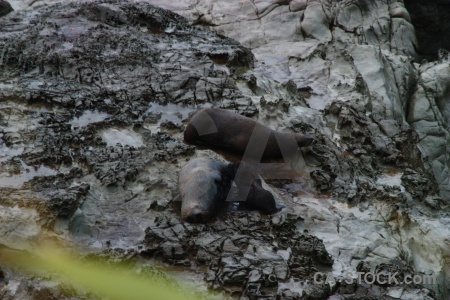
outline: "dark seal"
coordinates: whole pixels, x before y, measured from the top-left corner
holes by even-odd
[[[279,145],[287,145],[292,142],[299,147],[307,146],[314,140],[312,137],[296,133],[286,132],[278,132],[250,118],[223,109],[211,108],[199,110],[191,119],[184,132],[184,141],[188,144],[202,146],[215,150],[221,150],[242,156],[247,149],[247,147],[257,125],[259,131],[254,134],[261,135],[268,134],[268,140],[262,156],[262,160],[279,159],[283,158],[282,150]]]
[[[181,170],[179,176],[179,187],[180,197],[182,201],[181,212],[181,218],[185,221],[193,223],[204,223],[211,219],[224,204],[232,185],[234,177],[239,166],[236,164],[228,164],[212,158],[196,158],[188,162]],[[232,198],[236,201],[239,201],[246,208],[256,210],[266,214],[272,214],[280,210],[281,206],[277,206],[273,195],[262,187],[260,180],[254,180],[251,184],[250,191],[243,202],[237,194]]]
[[[13,9],[12,7],[8,2],[4,0],[0,0],[0,17],[4,16],[8,14],[13,11]]]
[[[221,204],[224,200],[231,184],[231,179],[221,173],[227,168],[227,164],[210,158],[196,158],[188,162],[181,170],[179,176],[179,191],[182,202],[181,211],[181,218],[187,222],[196,223],[203,223],[209,220],[217,211]]]

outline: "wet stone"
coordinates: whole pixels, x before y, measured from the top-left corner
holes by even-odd
[[[291,290],[284,290],[280,292],[279,293],[279,297],[282,299],[293,300],[300,299],[300,294],[296,292],[292,292]]]
[[[321,285],[310,285],[303,290],[301,299],[314,300],[323,300],[328,299],[329,296],[331,291],[329,285],[327,284],[323,284]]]
[[[282,264],[278,264],[280,265],[276,265],[274,269],[274,273],[277,278],[277,280],[279,280],[283,281],[287,279],[289,270],[288,265]]]
[[[332,257],[328,254],[323,244],[323,242],[316,237],[307,235],[302,235],[299,240],[292,249],[294,255],[300,254],[307,255],[312,255],[316,259],[322,263],[326,265],[332,265],[333,261]]]
[[[431,190],[436,189],[436,186],[429,179],[422,175],[416,172],[411,169],[406,169],[402,176],[401,180],[405,187],[410,193],[414,199],[421,200],[425,198]]]
[[[299,273],[298,269],[303,267],[302,276],[308,278],[318,269],[312,267],[318,263],[322,265],[329,265],[330,261],[324,258],[324,250],[322,242],[316,238],[296,233],[295,226],[297,219],[289,214],[273,225],[271,219],[263,218],[257,216],[240,214],[236,212],[236,215],[230,215],[224,220],[216,220],[214,226],[184,226],[184,236],[177,237],[172,234],[168,235],[163,234],[167,229],[174,228],[187,223],[181,222],[170,223],[171,218],[164,215],[160,215],[157,222],[159,227],[147,227],[146,244],[148,248],[143,251],[154,256],[169,257],[172,253],[173,241],[180,245],[186,253],[190,253],[194,255],[197,264],[207,266],[206,276],[213,286],[222,285],[224,289],[230,292],[239,294],[244,296],[257,283],[261,284],[260,291],[268,295],[273,295],[272,289],[276,288],[280,282],[287,280],[292,276]],[[284,235],[289,236],[298,243],[302,241],[311,247],[311,241],[315,244],[313,259],[307,257],[301,247],[293,249],[294,257],[286,262],[283,257],[277,254],[273,244],[279,237]],[[254,239],[255,231],[259,231],[264,239]],[[269,232],[279,232],[276,234],[269,234]],[[250,231],[246,228],[254,228]]]
[[[235,246],[233,242],[229,239],[227,239],[223,242],[222,247],[222,251],[225,252],[235,252],[240,250],[239,248]]]
[[[66,218],[72,215],[79,206],[80,204],[78,195],[75,193],[68,193],[64,190],[59,192],[50,199],[49,204],[52,210],[57,211],[56,216]]]
[[[234,40],[215,33],[196,21],[143,2],[97,0],[93,1],[38,5],[0,17],[1,78],[0,83],[0,174],[29,176],[43,166],[52,174],[40,174],[16,187],[1,188],[2,210],[36,211],[36,218],[26,219],[27,224],[35,222],[40,235],[31,237],[32,241],[46,239],[48,232],[62,239],[69,237],[82,247],[135,248],[134,254],[111,250],[110,255],[127,264],[137,256],[167,262],[184,271],[204,270],[207,286],[244,299],[300,298],[297,292],[279,288],[293,279],[311,280],[314,273],[330,271],[334,262],[329,253],[339,253],[339,262],[348,267],[355,264],[346,260],[352,250],[343,238],[322,240],[311,234],[299,234],[297,226],[311,226],[311,230],[336,235],[336,222],[358,222],[365,214],[364,208],[348,218],[351,208],[371,207],[388,216],[381,221],[372,213],[367,225],[377,222],[395,234],[414,225],[422,234],[430,222],[411,222],[414,210],[427,213],[445,212],[446,201],[438,198],[439,189],[417,146],[433,150],[431,162],[445,151],[445,141],[438,152],[433,143],[415,133],[425,127],[427,137],[447,123],[422,126],[428,112],[442,110],[446,95],[438,96],[438,108],[426,98],[438,87],[445,95],[445,77],[440,75],[447,58],[443,52],[439,64],[419,66],[411,62],[410,49],[416,46],[409,38],[407,16],[400,4],[379,5],[372,1],[259,1],[255,31],[251,21],[244,18],[245,26],[229,27],[243,20],[230,20],[235,6],[245,12],[242,16],[255,14],[254,8],[236,0],[239,5],[213,5],[211,1],[201,1],[193,8],[181,7],[183,1],[151,1],[167,6],[189,17],[200,15],[218,32],[233,36]],[[211,154],[183,143],[181,130],[193,113],[204,107],[220,107],[266,122],[271,126],[313,135],[316,141],[302,151],[311,171],[311,189],[298,196],[299,202],[272,216],[231,209],[207,224],[193,225],[181,221],[174,199],[177,192],[177,171],[191,157]],[[10,286],[0,290],[1,299],[30,299],[42,291],[37,297],[63,299],[70,293],[40,286],[40,279],[19,279],[6,275]],[[354,288],[341,288],[347,299],[421,293],[421,287],[408,288],[392,286],[359,285]],[[410,261],[441,261],[446,248],[438,245],[445,230],[444,226],[430,234],[421,235],[427,243],[441,249],[416,256],[417,246]],[[396,187],[376,182],[391,167],[401,174],[401,184]],[[324,287],[307,287],[303,299],[326,299],[333,292]],[[308,193],[333,198],[336,202],[316,213]],[[289,202],[293,196],[284,187],[269,183]],[[384,241],[397,248],[397,238],[382,231]],[[361,227],[352,223],[349,227],[351,238],[356,237]],[[255,69],[251,70],[256,60],[252,52],[235,40],[240,40],[254,50],[258,61]],[[59,221],[69,223],[66,229],[54,228]],[[431,73],[439,74],[429,84],[425,82]],[[445,155],[436,170],[445,170]],[[429,299],[425,292],[411,299]],[[365,247],[362,254],[378,256]],[[379,266],[380,270],[398,270],[390,266]],[[444,131],[438,131],[441,142],[447,136]],[[408,226],[399,229],[393,219]],[[415,246],[411,238],[403,247]],[[401,269],[404,274],[412,274],[413,270]],[[381,243],[375,230],[375,244]],[[260,49],[262,39],[266,50]]]
[[[337,290],[337,293],[341,295],[349,294],[353,294],[355,291],[357,287],[356,279],[354,282],[350,283],[349,283],[345,281],[339,282],[339,286]]]
[[[167,242],[165,243],[164,243],[160,246],[163,253],[162,253],[164,258],[167,259],[174,259],[176,260],[184,258],[186,255],[181,245],[177,243]]]
[[[252,270],[249,272],[248,281],[249,283],[260,282],[262,275],[260,271],[258,270]]]

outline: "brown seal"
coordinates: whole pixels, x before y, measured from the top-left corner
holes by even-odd
[[[296,133],[286,132],[278,132],[250,118],[223,109],[211,108],[207,108],[199,111],[192,117],[184,132],[184,141],[188,144],[208,147],[213,150],[220,150],[242,156],[245,152],[254,131],[259,135],[268,135],[268,140],[266,145],[256,145],[261,147],[265,146],[262,160],[279,159],[283,158],[282,151],[279,145],[288,145],[293,143],[300,147],[307,146],[314,140],[312,137]],[[258,124],[258,131],[254,130]]]
[[[181,170],[179,176],[179,187],[180,197],[182,201],[181,212],[181,218],[185,221],[193,223],[206,223],[211,217],[215,215],[225,202],[229,192],[235,175],[239,165],[225,163],[215,159],[209,158],[197,158],[189,161]],[[272,194],[263,188],[260,181],[256,180],[251,183],[250,190],[244,201],[240,201],[245,208],[258,210],[266,214],[271,214],[279,211],[281,207],[277,205]],[[232,198],[236,201],[243,200],[237,195]]]
[[[216,212],[225,198],[226,194],[231,182],[227,177],[222,175],[222,170],[226,168],[228,164],[208,158],[196,158],[188,162],[181,170],[179,176],[179,189],[182,202],[181,211],[181,218],[186,221],[194,223],[203,223],[209,220]]]

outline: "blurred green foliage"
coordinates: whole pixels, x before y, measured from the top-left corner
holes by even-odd
[[[7,264],[13,267],[18,267],[32,273],[37,272],[45,272],[56,273],[62,275],[61,280],[66,283],[79,285],[98,296],[113,300],[135,300],[164,299],[172,300],[184,299],[191,300],[198,299],[199,293],[195,297],[192,292],[186,293],[187,289],[182,287],[178,288],[172,284],[161,282],[161,280],[153,280],[148,276],[140,276],[132,272],[129,268],[121,267],[112,267],[107,265],[103,262],[97,262],[93,264],[82,263],[81,260],[72,255],[67,254],[50,247],[44,247],[39,249],[36,253],[30,254],[28,252],[2,248],[0,252],[0,260],[2,264]],[[201,299],[207,299],[208,295],[202,294]]]

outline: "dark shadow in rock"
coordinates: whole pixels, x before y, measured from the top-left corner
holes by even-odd
[[[431,1],[423,0],[405,0],[404,3],[411,17],[411,21],[415,28],[419,46],[418,52],[421,59],[434,60],[438,59],[438,50],[442,48],[443,49],[450,50],[450,39],[446,38],[450,29],[450,24],[448,21],[450,17],[450,1],[442,0]]]
[[[8,14],[13,11],[13,9],[10,4],[6,1],[4,0],[0,0],[0,17],[4,16]]]

